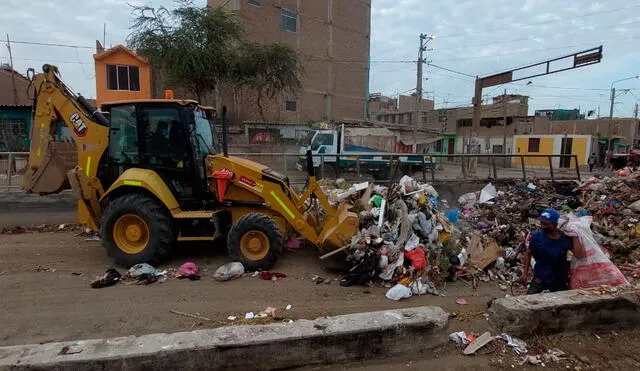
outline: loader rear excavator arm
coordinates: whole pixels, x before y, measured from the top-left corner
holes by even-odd
[[[98,229],[98,223],[101,212],[99,198],[104,191],[97,177],[98,164],[108,145],[108,121],[104,115],[96,110],[85,98],[74,93],[60,78],[57,67],[50,65],[43,65],[43,73],[35,74],[31,80],[35,90],[34,101],[35,110],[30,133],[30,151],[27,170],[22,179],[22,188],[29,193],[50,194],[58,193],[66,189],[73,189],[79,201],[78,209],[80,222],[92,229]],[[58,127],[61,122],[74,134],[71,140],[58,138]]]

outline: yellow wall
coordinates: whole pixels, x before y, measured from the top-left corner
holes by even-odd
[[[542,155],[553,154],[554,142],[554,138],[550,137],[540,137],[532,136],[529,138],[540,138],[539,152],[528,152],[529,137],[523,138],[516,138],[515,143],[515,154],[528,155],[526,154],[537,155]],[[524,159],[526,166],[543,166],[548,167],[549,165],[548,158],[544,157],[531,157]],[[515,158],[515,165],[521,166],[521,162],[520,158]]]
[[[99,59],[95,59],[96,89],[96,104],[98,109],[102,103],[124,100],[141,99],[147,99],[151,98],[151,80],[149,64],[144,62],[128,53],[122,50],[116,50],[115,52]],[[139,75],[140,91],[107,90],[107,73],[106,64],[139,66]]]
[[[588,138],[577,138],[573,137],[572,154],[577,156],[579,165],[587,165],[588,155],[586,153],[588,146]],[[575,162],[573,159],[571,162],[571,168],[575,168]]]

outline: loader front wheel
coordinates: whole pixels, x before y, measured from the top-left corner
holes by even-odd
[[[271,218],[261,213],[252,213],[243,216],[232,226],[227,238],[228,254],[235,261],[241,262],[247,271],[265,270],[269,269],[273,266],[277,259],[277,252],[282,250],[283,240],[278,224]]]
[[[109,256],[113,258],[118,265],[127,268],[140,263],[159,264],[169,255],[174,239],[174,235],[171,225],[171,219],[164,207],[152,198],[141,194],[129,194],[117,198],[111,201],[104,212],[101,222],[101,236],[103,245],[106,249]]]

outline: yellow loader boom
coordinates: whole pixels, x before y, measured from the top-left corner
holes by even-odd
[[[102,191],[100,184],[96,177],[99,161],[108,146],[108,121],[104,115],[98,111],[83,97],[74,93],[61,79],[57,67],[50,65],[43,65],[43,73],[34,74],[30,69],[35,100],[34,104],[35,108],[30,135],[31,145],[27,170],[22,179],[22,188],[29,193],[49,194],[58,193],[66,189],[70,189],[73,182],[79,188],[74,188],[79,199],[78,211],[80,220],[90,228],[97,230],[100,211],[98,201]],[[58,138],[58,125],[67,126],[73,134],[73,140]],[[76,168],[68,175],[69,170]]]

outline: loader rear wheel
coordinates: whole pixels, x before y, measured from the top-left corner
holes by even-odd
[[[113,258],[118,265],[128,268],[139,263],[159,264],[169,255],[174,239],[170,216],[161,204],[150,197],[140,194],[128,194],[112,200],[105,210],[101,222],[101,232],[102,242],[109,256]]]
[[[272,218],[260,213],[252,213],[243,216],[233,225],[228,235],[227,242],[229,256],[235,261],[241,262],[247,271],[264,270],[270,269],[277,260],[277,253],[282,250],[283,240],[278,224]]]

